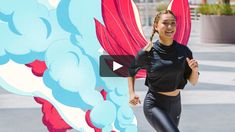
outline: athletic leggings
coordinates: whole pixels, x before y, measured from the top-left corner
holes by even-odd
[[[181,110],[181,103],[180,94],[179,94],[176,96],[168,96],[157,93],[154,93],[150,91],[148,91],[144,101],[144,108],[143,106],[145,116],[148,121],[154,129],[158,132],[179,132],[178,126],[180,118]]]

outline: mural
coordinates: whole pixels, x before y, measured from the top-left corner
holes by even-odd
[[[122,77],[113,78],[111,77],[99,77],[99,56],[102,55],[101,48],[111,55],[134,55],[143,47],[148,43],[142,31],[138,11],[136,6],[132,0],[37,0],[32,0],[12,1],[0,0],[0,86],[8,91],[19,95],[30,96],[38,103],[42,105],[42,111],[44,115],[41,119],[50,132],[64,132],[70,129],[89,132],[101,132],[119,131],[132,132],[137,131],[137,122],[132,110],[128,103],[128,88],[127,79]],[[189,37],[191,25],[189,7],[187,0],[173,0],[169,5],[169,9],[173,11],[177,17],[177,26],[178,30],[175,36],[176,40],[186,45]],[[140,71],[137,75],[138,78],[145,76],[145,71]],[[119,62],[124,60],[115,60]]]

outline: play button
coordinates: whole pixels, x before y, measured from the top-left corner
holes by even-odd
[[[113,56],[107,55],[103,55],[101,56],[100,57],[100,63],[99,68],[100,72],[99,72],[101,77],[125,77],[129,76],[128,71],[128,67],[129,69],[130,65],[134,58],[134,56],[126,55],[118,55]]]
[[[123,65],[120,64],[114,61],[113,62],[113,71],[114,71],[122,67]]]

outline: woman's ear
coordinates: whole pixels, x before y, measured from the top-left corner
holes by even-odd
[[[158,32],[158,29],[155,25],[155,31]]]
[[[155,22],[154,27],[156,28],[154,28],[157,32],[158,30],[158,26]]]

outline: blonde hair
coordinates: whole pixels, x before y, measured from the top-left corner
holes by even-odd
[[[158,12],[154,19],[153,28],[152,33],[150,37],[150,42],[152,42],[154,35],[156,32],[158,33],[157,29],[156,31],[155,28],[159,21],[162,14],[169,14],[173,15],[176,20],[176,17],[172,11],[168,10],[163,10],[159,12]]]

